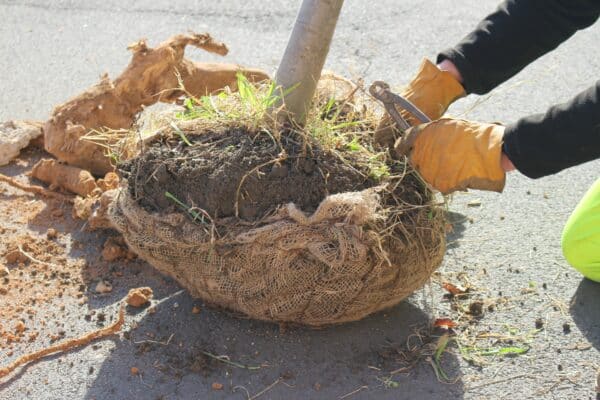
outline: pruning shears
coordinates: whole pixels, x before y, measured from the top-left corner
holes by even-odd
[[[387,112],[392,118],[401,130],[405,131],[412,126],[401,116],[396,107],[397,105],[411,114],[423,123],[431,122],[431,119],[420,110],[412,103],[403,97],[390,91],[390,87],[386,82],[380,81],[374,81],[369,89],[369,92],[373,97],[382,102]]]

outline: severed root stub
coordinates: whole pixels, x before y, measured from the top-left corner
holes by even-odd
[[[52,159],[43,159],[36,164],[32,169],[30,175],[34,178],[38,179],[50,185],[49,190],[64,189],[68,191],[84,197],[91,195],[95,191],[100,191],[93,176],[88,171],[75,167],[62,164]]]
[[[209,34],[191,33],[176,35],[154,48],[149,47],[144,39],[128,47],[134,53],[131,62],[119,77],[112,81],[105,75],[99,83],[63,104],[56,107],[51,117],[44,126],[45,149],[63,162],[86,169],[95,175],[103,175],[113,169],[105,148],[89,140],[82,140],[82,137],[92,131],[128,129],[132,126],[137,114],[145,107],[158,102],[175,102],[184,92],[182,86],[188,94],[199,97],[219,90],[229,86],[232,90],[236,90],[236,73],[243,73],[252,83],[269,79],[267,74],[259,70],[246,68],[234,64],[198,63],[184,58],[185,47],[190,45],[224,56],[228,51],[226,45],[213,39]]]

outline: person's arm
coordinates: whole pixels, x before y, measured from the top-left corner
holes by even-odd
[[[438,65],[449,59],[461,73],[463,85],[467,93],[485,94],[517,73],[534,60],[554,49],[577,31],[593,24],[600,15],[600,0],[507,0],[502,3],[496,11],[488,16],[468,35],[456,46],[440,53],[437,60]]]
[[[544,114],[526,117],[506,127],[504,135],[503,152],[519,171],[530,178],[538,178],[558,172],[569,167],[600,158],[600,80],[595,86],[581,93],[569,102],[552,107]]]

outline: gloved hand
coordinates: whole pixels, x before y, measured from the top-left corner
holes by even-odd
[[[505,184],[505,171],[501,164],[504,126],[493,124],[480,123],[457,119],[443,118],[432,122],[416,126],[410,129],[395,143],[394,152],[396,156],[406,155],[413,166],[429,184],[444,194],[468,188],[501,192]]]
[[[440,70],[438,67],[428,60],[424,59],[416,75],[405,89],[400,94],[411,102],[424,113],[433,120],[440,118],[445,112],[452,102],[465,95],[464,87],[449,72]],[[374,138],[375,142],[384,147],[392,147],[397,136],[398,132],[393,121],[390,116],[386,113],[380,121],[375,133]],[[419,123],[411,114],[403,110],[399,110],[403,118],[407,120],[413,126]]]

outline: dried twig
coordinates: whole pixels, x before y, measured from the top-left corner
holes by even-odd
[[[119,332],[124,324],[124,307],[122,303],[120,308],[117,321],[107,327],[90,332],[77,338],[67,340],[43,349],[21,356],[7,366],[0,368],[0,378],[3,378],[21,366],[30,363],[40,360],[49,355],[60,352],[65,352],[75,348],[84,346],[97,339],[109,336]]]

